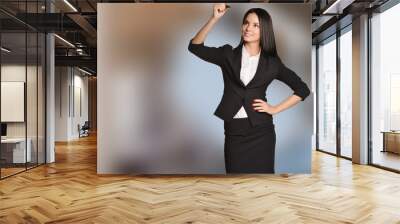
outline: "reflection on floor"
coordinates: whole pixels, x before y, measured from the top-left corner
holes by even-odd
[[[19,167],[17,168],[1,168],[1,177],[3,178],[11,175],[25,170],[25,166],[24,168],[19,168]]]
[[[342,147],[341,150],[341,155],[345,157],[352,158],[352,152],[351,150],[353,149],[346,147]]]
[[[2,166],[3,166],[0,171],[1,173],[1,178],[5,178],[6,177],[26,170],[26,167],[29,169],[36,166],[36,163],[29,163],[25,166],[25,164],[16,164],[18,165],[12,164],[4,164],[3,162]]]
[[[395,153],[389,152],[383,152],[376,150],[373,154],[373,163],[382,166],[387,167],[393,169],[399,170],[400,172],[400,155]]]

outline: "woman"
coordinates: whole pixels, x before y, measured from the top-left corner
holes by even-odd
[[[226,173],[274,173],[275,144],[276,138],[272,116],[281,112],[293,106],[307,97],[310,92],[306,84],[292,71],[283,64],[277,54],[271,17],[264,9],[254,8],[247,11],[244,16],[241,29],[241,40],[239,45],[235,48],[228,44],[218,47],[210,47],[204,45],[205,38],[217,21],[225,14],[228,9],[225,3],[214,4],[213,14],[209,20],[191,40],[188,47],[189,51],[206,61],[220,66],[223,74],[224,86],[224,94],[214,114],[224,120],[225,137],[224,152]],[[275,106],[268,104],[265,95],[267,87],[275,78],[287,84],[295,93]]]

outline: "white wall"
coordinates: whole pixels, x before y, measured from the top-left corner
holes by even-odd
[[[80,73],[76,74],[77,70],[75,70],[74,81],[73,85],[74,85],[75,93],[74,91],[75,96],[73,97],[75,101],[74,104],[74,108],[72,108],[73,113],[72,114],[72,126],[71,135],[72,135],[74,139],[79,137],[78,129],[77,128],[78,124],[83,125],[85,121],[88,121],[88,77],[86,76],[80,76],[84,73]],[[79,107],[81,107],[81,112],[79,111]],[[80,99],[78,98],[79,94],[80,94]],[[79,89],[80,93],[78,93]],[[81,101],[79,104],[79,100]]]
[[[44,118],[44,79],[43,81],[44,75],[41,66],[37,67],[23,64],[3,64],[1,67],[1,82],[24,82],[26,86],[26,105],[22,109],[25,114],[26,111],[27,120],[23,122],[7,122],[7,137],[12,138],[22,138],[26,135],[30,142],[31,153],[33,162],[36,162],[36,158],[38,158],[40,163],[44,163],[44,133],[45,135],[44,126],[45,123]],[[4,111],[10,108],[1,108]],[[2,98],[7,96],[2,95]]]
[[[84,122],[88,120],[88,80],[87,76],[83,76],[83,73],[76,69],[71,67],[56,67],[55,88],[55,141],[67,141],[79,138],[78,128],[78,124],[83,125]],[[80,113],[77,105],[82,105],[82,112]],[[80,99],[82,103],[78,103]],[[82,96],[79,98],[79,94]]]
[[[1,81],[8,82],[14,81],[23,82],[27,83],[25,79],[27,74],[30,87],[36,86],[36,79],[35,81],[36,73],[36,67],[32,66],[28,66],[15,64],[11,64],[7,65],[1,65]],[[27,88],[27,106],[29,107],[27,115],[28,123],[29,121],[28,128],[28,138],[29,134],[34,132],[36,136],[36,122],[37,118],[36,113],[31,112],[36,110],[37,106],[36,101],[36,88]],[[7,122],[7,137],[25,137],[25,122]],[[2,110],[6,110],[8,108],[2,108]]]
[[[69,72],[69,67],[56,67],[55,70],[55,141],[68,141],[69,125],[68,121],[69,115],[69,89],[68,91],[70,80]]]

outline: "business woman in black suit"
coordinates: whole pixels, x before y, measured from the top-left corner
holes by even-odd
[[[225,140],[224,146],[225,166],[227,173],[274,173],[275,148],[276,136],[272,116],[285,110],[304,100],[310,93],[309,89],[299,76],[283,64],[277,54],[271,17],[266,10],[259,8],[253,8],[247,11],[244,16],[241,29],[241,40],[239,45],[234,48],[228,44],[218,47],[210,47],[204,45],[205,38],[215,24],[229,10],[225,3],[214,4],[212,16],[208,21],[189,42],[188,50],[203,60],[219,66],[222,70],[224,85],[223,98],[213,114],[224,120]],[[277,105],[270,105],[265,96],[267,87],[275,78],[288,85],[295,93]]]

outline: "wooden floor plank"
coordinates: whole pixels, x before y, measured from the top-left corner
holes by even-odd
[[[312,174],[284,175],[199,175],[96,175],[96,135],[76,141],[56,144],[56,163],[42,166],[0,181],[0,223],[375,223],[400,223],[400,175],[373,167],[353,164],[347,160],[341,159],[319,152],[313,152],[312,167]]]

